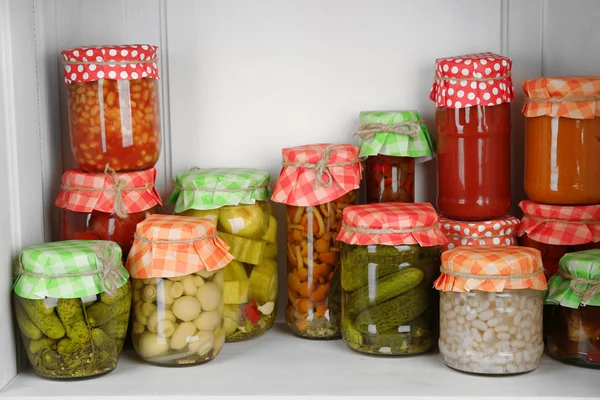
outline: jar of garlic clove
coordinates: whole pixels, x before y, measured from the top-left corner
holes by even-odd
[[[536,369],[540,362],[544,346],[542,334],[543,296],[547,286],[540,254],[536,249],[512,246],[474,246],[456,248],[443,253],[441,275],[435,283],[436,289],[440,290],[440,330],[439,349],[444,363],[449,367],[463,371],[481,374],[509,374],[526,372]]]

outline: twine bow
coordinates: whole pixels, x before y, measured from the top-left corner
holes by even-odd
[[[95,251],[96,256],[99,263],[100,267],[94,270],[67,274],[40,274],[28,271],[24,269],[21,263],[17,263],[16,268],[16,274],[36,277],[45,279],[50,278],[65,278],[91,276],[101,274],[101,280],[104,293],[112,297],[117,294],[118,286],[122,278],[120,272],[123,263],[120,260],[115,263],[114,252],[116,245],[111,242],[99,243]]]
[[[594,295],[600,294],[600,280],[588,279],[583,278],[575,276],[561,270],[559,270],[558,274],[566,279],[570,279],[572,283],[571,288],[574,294],[575,294],[581,298],[581,302],[586,302],[591,299]],[[579,289],[580,285],[590,285],[585,289]]]
[[[390,133],[406,135],[417,139],[419,132],[419,128],[421,125],[421,121],[406,121],[393,124],[374,123],[362,124],[354,135],[358,135],[361,139],[366,140],[372,139],[377,133]]]
[[[122,192],[126,182],[118,177],[116,172],[107,163],[105,168],[104,173],[111,176],[113,183],[113,190],[115,194],[114,207],[115,214],[120,218],[126,218],[128,215],[127,210],[124,204],[123,199]]]

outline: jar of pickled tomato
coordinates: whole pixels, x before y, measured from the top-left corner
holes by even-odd
[[[360,157],[366,157],[366,189],[367,203],[388,202],[414,202],[414,176],[415,162],[423,162],[432,158],[434,147],[429,133],[418,112],[414,111],[369,111],[360,113],[361,125],[357,133],[360,139]]]
[[[508,214],[511,206],[510,175],[510,139],[511,125],[510,102],[515,97],[511,75],[512,61],[508,58],[491,52],[436,59],[435,80],[429,97],[436,103],[438,174],[438,207],[441,215],[447,218],[466,221],[494,219]]]
[[[63,50],[65,80],[67,87],[67,97],[71,146],[75,160],[80,169],[87,172],[102,172],[107,164],[115,171],[134,171],[148,169],[154,167],[159,157],[161,146],[158,59],[158,47],[144,44],[142,45],[82,47]]]

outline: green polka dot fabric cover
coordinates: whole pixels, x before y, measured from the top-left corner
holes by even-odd
[[[376,124],[394,125],[398,124],[407,123],[403,130],[413,135],[385,131],[377,132],[373,135],[368,135],[364,140],[359,130],[360,154],[361,157],[378,155],[384,155],[402,157],[412,157],[417,159],[416,162],[423,162],[431,159],[435,153],[435,146],[426,127],[417,111],[362,111],[360,115],[361,128],[365,126]]]
[[[175,212],[180,213],[191,209],[202,210],[216,209],[225,206],[236,206],[242,204],[253,204],[257,201],[267,201],[272,193],[269,185],[270,177],[269,173],[254,169],[232,168],[214,168],[210,169],[197,169],[185,172],[177,176],[174,182],[175,187],[166,204],[175,204]]]
[[[549,280],[546,300],[546,304],[553,304],[575,309],[581,305],[590,306],[600,306],[600,249],[595,249],[578,252],[569,253],[562,257],[559,263],[560,267],[558,272]],[[565,274],[571,276],[566,278]],[[585,281],[579,281],[580,278]]]
[[[17,271],[17,278],[14,285],[14,292],[21,297],[29,299],[60,298],[82,298],[104,292],[107,282],[115,282],[115,290],[124,285],[129,278],[129,274],[122,264],[122,251],[116,243],[108,241],[69,240],[35,245],[25,249],[20,253]],[[81,276],[64,276],[66,275],[83,275]]]

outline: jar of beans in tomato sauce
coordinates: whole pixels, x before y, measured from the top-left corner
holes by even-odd
[[[415,162],[423,162],[432,158],[434,147],[426,127],[417,111],[367,111],[359,113],[361,125],[357,133],[360,139],[360,157],[366,157],[366,189],[367,203],[390,202],[414,202],[414,190]]]
[[[151,215],[161,211],[161,199],[155,187],[156,169],[125,173],[117,173],[110,171],[100,174],[83,172],[79,170],[69,170],[64,173],[62,179],[61,190],[56,200],[56,205],[61,208],[61,240],[108,240],[116,242],[122,249],[123,258],[126,259],[133,242],[136,225]]]
[[[152,168],[158,160],[161,146],[157,46],[143,45],[80,47],[63,51],[65,81],[67,85],[67,97],[71,143],[74,159],[81,170],[88,172],[102,172],[107,164],[115,171],[134,171]]]

